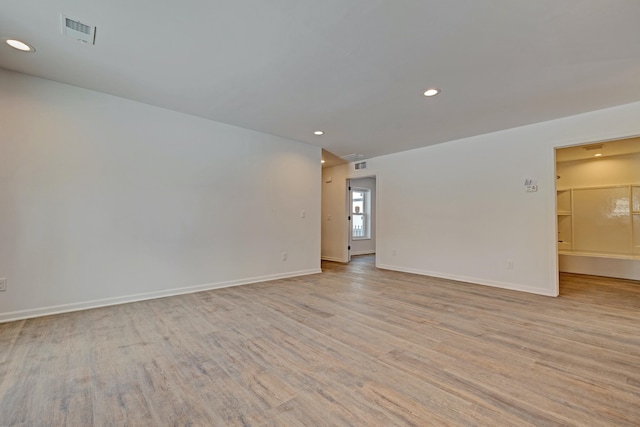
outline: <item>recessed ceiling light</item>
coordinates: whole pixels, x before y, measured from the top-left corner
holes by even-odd
[[[26,52],[34,52],[35,48],[19,40],[13,39],[6,39],[5,42],[10,46],[18,50]]]
[[[321,163],[324,164],[325,162],[324,158],[323,160],[322,158]]]
[[[440,89],[434,88],[430,88],[426,90],[425,89],[424,96],[429,97],[435,96],[436,95],[440,93]]]
[[[603,155],[600,153],[598,153],[593,156],[595,157],[600,157]]]
[[[314,134],[315,135],[320,136],[324,134],[324,131],[318,130],[317,130],[313,132]]]

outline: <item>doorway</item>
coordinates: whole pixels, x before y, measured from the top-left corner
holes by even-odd
[[[374,177],[356,178],[347,180],[347,193],[348,229],[348,260],[351,261],[351,256],[366,255],[375,255],[376,251],[376,205],[377,201],[376,186],[376,178]]]
[[[628,138],[620,140],[595,143],[556,149],[556,205],[558,241],[558,269],[560,273],[574,273],[636,280],[640,280],[640,138]]]
[[[322,171],[321,242],[321,260],[343,263],[348,263],[351,259],[351,255],[368,254],[375,256],[377,236],[376,223],[378,199],[377,178],[375,173],[365,174],[363,170],[356,170],[351,168],[351,164],[344,162],[336,164],[327,161],[323,164]],[[367,202],[356,200],[360,204],[357,212],[352,202],[350,189],[351,185],[362,190],[368,190],[363,197],[360,193],[356,198],[368,198]],[[355,239],[352,220],[354,212],[358,217],[356,233]],[[368,216],[363,216],[366,203],[368,210]],[[370,230],[364,229],[365,220]]]

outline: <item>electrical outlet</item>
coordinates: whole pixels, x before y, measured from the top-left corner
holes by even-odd
[[[287,259],[287,252],[282,252],[282,261],[286,261]]]
[[[7,285],[7,279],[5,278],[0,278],[0,291],[6,291]]]
[[[509,260],[511,259],[507,260],[506,264],[506,268],[509,269],[513,269],[514,267],[514,265],[513,260]]]
[[[392,249],[392,256],[396,256],[397,252],[396,253],[396,249]]]

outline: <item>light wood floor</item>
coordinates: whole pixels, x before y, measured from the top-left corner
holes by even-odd
[[[360,257],[349,265],[323,263],[324,274],[237,287],[15,322],[0,325],[0,425],[39,426],[139,425],[264,426],[393,426],[397,425],[566,426],[640,426],[640,282],[564,274],[559,299],[374,269],[371,257]]]

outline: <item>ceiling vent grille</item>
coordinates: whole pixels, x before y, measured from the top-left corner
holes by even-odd
[[[354,164],[354,169],[357,170],[362,170],[367,168],[367,162],[365,161],[361,162],[359,162]]]
[[[95,44],[95,39],[96,27],[87,24],[61,14],[62,33],[67,36],[71,37],[78,41],[89,44]]]
[[[598,150],[603,149],[603,144],[593,144],[591,145],[583,146],[584,150],[590,151],[593,150]]]
[[[361,160],[365,157],[363,156],[365,155],[353,153],[355,154],[351,154],[341,157],[341,158],[349,162],[354,162],[360,160]]]

